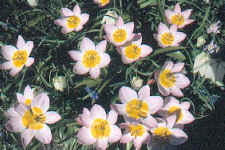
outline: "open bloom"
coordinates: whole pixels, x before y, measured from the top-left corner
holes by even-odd
[[[99,150],[106,150],[108,142],[113,143],[119,141],[122,135],[120,128],[113,124],[115,124],[117,120],[117,113],[113,110],[110,111],[108,115],[106,115],[106,113],[104,109],[99,105],[95,104],[91,109],[90,111],[86,108],[84,109],[82,114],[78,116],[77,120],[79,124],[83,126],[78,132],[77,137],[78,137],[78,141],[80,144],[89,145],[97,143],[96,144],[96,148]]]
[[[125,24],[124,23],[122,18],[120,17],[118,17],[118,18],[115,25],[113,24],[105,24],[104,26],[104,30],[106,33],[106,39],[110,41],[110,42],[116,46],[120,46],[126,43],[127,42],[132,40],[134,36],[133,32],[134,28],[134,24],[133,22],[129,22]]]
[[[79,6],[77,4],[73,9],[73,11],[67,8],[62,8],[61,10],[61,14],[62,18],[55,20],[55,24],[61,26],[62,26],[62,28],[61,32],[64,34],[74,31],[80,31],[83,27],[83,26],[89,19],[89,14],[83,13],[81,15],[81,11]]]
[[[32,102],[32,101],[34,98],[34,96],[33,91],[29,85],[28,84],[25,88],[24,93],[24,95],[20,94],[21,93],[16,93],[17,99],[19,103],[22,103],[28,106],[30,106]]]
[[[110,62],[110,57],[109,55],[105,53],[106,46],[107,44],[106,40],[102,41],[98,44],[95,47],[95,45],[89,38],[85,38],[81,41],[81,45],[80,47],[81,51],[74,51],[76,50],[69,51],[69,54],[74,61],[78,61],[75,65],[73,69],[74,72],[80,75],[85,74],[89,72],[92,79],[93,78],[98,78],[100,75],[100,68],[106,67]]]
[[[152,127],[156,125],[156,121],[151,115],[156,113],[163,105],[163,99],[159,96],[150,96],[150,89],[148,85],[145,85],[140,89],[138,93],[132,89],[124,86],[120,88],[119,92],[119,96],[121,101],[123,104],[115,104],[114,103],[113,108],[118,111],[118,113],[124,116],[127,120],[134,121],[138,121],[149,127]]]
[[[186,37],[186,34],[182,32],[177,32],[177,27],[176,25],[172,25],[170,28],[170,30],[165,24],[161,23],[160,23],[158,27],[158,34],[156,34],[156,38],[160,46],[161,47],[166,48],[164,47],[175,46],[179,46],[179,43],[183,41]]]
[[[188,9],[182,12],[180,6],[178,2],[175,6],[174,11],[172,11],[169,9],[168,8],[165,12],[165,15],[167,19],[167,21],[171,24],[175,25],[179,28],[182,28],[187,25],[192,23],[195,20],[189,19],[189,18],[191,14],[192,10],[193,9]]]
[[[110,3],[110,0],[92,0],[100,6],[98,7],[103,7]]]
[[[190,83],[189,79],[182,73],[180,72],[182,71],[184,67],[184,63],[177,63],[175,64],[171,61],[166,61],[164,65],[160,71],[156,71],[155,74],[155,79],[157,82],[158,87],[159,91],[163,96],[167,96],[171,94],[178,97],[182,97],[183,95],[182,91],[180,90],[188,86]]]
[[[46,112],[49,108],[49,100],[48,96],[44,93],[42,93],[37,96],[34,99],[31,103],[30,107],[29,108],[25,105],[20,103],[13,107],[8,110],[5,114],[8,119],[9,119],[6,125],[6,127],[9,131],[16,132],[20,132],[23,146],[26,147],[31,141],[33,137],[35,137],[41,142],[45,144],[49,144],[51,142],[52,136],[50,128],[45,124],[53,124],[62,118],[60,116],[57,112],[51,111]]]
[[[221,32],[220,31],[219,29],[221,25],[220,26],[221,22],[220,21],[216,21],[218,22],[211,24],[207,30],[208,35],[209,33],[213,33],[217,34]]]
[[[137,36],[136,34],[137,40],[134,40],[135,38],[130,42],[128,42],[124,45],[120,47],[117,48],[121,55],[123,63],[126,64],[128,64],[138,60],[139,59],[147,56],[152,53],[152,48],[149,46],[145,44],[141,44],[142,42],[142,38],[141,34],[137,34]]]
[[[33,64],[34,60],[34,58],[29,56],[32,50],[33,46],[33,42],[31,41],[29,41],[25,42],[22,36],[19,35],[18,38],[17,42],[16,47],[15,47],[11,45],[7,45],[2,47],[2,54],[5,59],[7,59],[7,62],[0,64],[0,69],[7,70],[11,70],[10,73],[11,76],[14,76],[21,71],[24,65],[27,67],[31,66]]]

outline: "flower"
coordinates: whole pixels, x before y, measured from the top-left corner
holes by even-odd
[[[95,3],[99,5],[99,7],[103,7],[110,3],[110,0],[93,0],[94,2]]]
[[[10,70],[10,75],[13,76],[14,76],[19,73],[22,69],[24,65],[27,67],[31,66],[34,62],[34,58],[29,56],[32,50],[33,46],[33,42],[31,41],[29,41],[25,42],[22,36],[19,35],[18,38],[17,42],[16,47],[15,47],[11,45],[7,45],[2,47],[2,54],[5,59],[7,59],[7,62],[0,64],[0,69],[5,70]]]
[[[220,21],[216,21],[218,22],[211,24],[207,30],[208,35],[209,33],[213,33],[217,34],[220,33],[220,30],[219,30],[221,22]]]
[[[53,79],[53,84],[55,89],[60,91],[63,92],[66,87],[66,78],[63,76],[55,76]]]
[[[191,14],[192,10],[193,9],[188,9],[182,12],[181,13],[181,9],[179,4],[178,2],[175,6],[174,11],[172,11],[169,9],[165,10],[165,15],[169,24],[175,25],[179,28],[182,28],[187,25],[192,23],[195,20],[189,19],[189,18]]]
[[[188,86],[190,83],[189,79],[182,73],[181,73],[184,67],[184,63],[177,63],[175,64],[171,61],[166,61],[164,65],[160,71],[156,71],[155,74],[155,79],[157,82],[158,87],[159,91],[163,96],[167,96],[171,94],[178,97],[182,97],[183,95],[182,91],[179,89],[182,89]]]
[[[133,22],[129,22],[125,24],[124,23],[122,18],[120,17],[119,16],[115,25],[113,24],[105,24],[104,26],[104,30],[106,33],[106,39],[110,41],[110,42],[116,46],[120,46],[133,39],[134,35],[133,32],[134,28],[134,24]]]
[[[106,150],[108,142],[113,143],[119,141],[122,135],[120,128],[113,124],[115,124],[117,120],[117,113],[113,110],[110,111],[108,115],[106,115],[106,113],[104,109],[99,105],[95,104],[91,109],[90,111],[84,107],[83,114],[79,115],[77,119],[79,124],[83,126],[83,127],[79,129],[77,136],[78,138],[78,142],[81,144],[88,145],[95,144],[96,142],[96,146],[98,150]]]
[[[120,114],[124,116],[126,120],[131,121],[137,121],[142,123],[147,126],[151,128],[151,127],[156,125],[156,121],[151,115],[156,113],[163,105],[163,99],[159,96],[150,96],[150,89],[148,85],[144,85],[139,91],[137,95],[137,92],[130,88],[125,86],[121,87],[119,91],[119,95],[120,99],[123,104],[116,104],[112,105],[115,110]]]
[[[133,77],[131,82],[131,86],[135,89],[137,90],[138,89],[142,87],[143,83],[143,79],[142,79],[139,77]]]
[[[208,52],[210,54],[214,54],[219,52],[220,48],[216,43],[215,45],[213,40],[209,43],[211,44],[206,45],[206,46],[203,50]]]
[[[9,119],[6,125],[6,129],[13,132],[20,132],[23,146],[26,147],[31,141],[33,137],[35,137],[41,142],[45,144],[49,144],[51,142],[52,136],[50,128],[45,124],[53,124],[61,119],[60,115],[57,112],[51,111],[46,112],[49,108],[49,99],[47,95],[48,94],[42,93],[37,96],[34,99],[31,103],[30,108],[25,105],[20,103],[9,109],[5,114],[5,116]]]
[[[62,26],[62,28],[61,32],[64,34],[66,34],[73,31],[80,31],[83,27],[84,23],[85,25],[89,19],[89,14],[83,13],[81,15],[81,11],[79,5],[76,5],[73,9],[73,11],[67,8],[62,8],[61,11],[61,16],[63,17],[54,21],[56,25]]]
[[[197,43],[197,47],[199,47],[203,46],[206,42],[205,38],[203,37],[205,36],[200,36],[199,38],[198,36]]]
[[[179,43],[185,39],[186,38],[186,34],[182,32],[177,32],[177,28],[176,25],[172,25],[170,28],[170,30],[165,24],[161,23],[160,23],[158,27],[158,35],[157,33],[156,38],[160,46],[164,48],[166,47],[173,46],[179,46]]]
[[[29,5],[29,6],[34,7],[36,7],[38,4],[39,0],[27,0],[27,1]]]
[[[95,45],[89,38],[85,38],[81,41],[81,45],[80,47],[81,51],[77,51],[73,50],[69,51],[69,54],[71,58],[75,61],[79,61],[74,65],[73,71],[78,74],[80,75],[85,74],[89,72],[91,77],[92,78],[94,79],[99,77],[100,75],[100,68],[102,68],[106,66],[110,63],[110,56],[104,52],[106,48],[107,43],[106,40],[101,41],[100,43],[95,46]]]
[[[24,93],[24,95],[20,94],[21,93],[16,93],[17,99],[19,103],[22,103],[28,106],[30,106],[34,98],[33,90],[31,89],[29,85],[28,84],[25,88]]]
[[[147,56],[152,53],[152,48],[149,46],[145,44],[141,44],[142,42],[142,37],[140,33],[138,34],[137,34],[131,42],[128,42],[124,45],[118,48],[117,48],[121,55],[122,60],[124,64],[128,64],[138,60],[139,59]],[[138,40],[133,40],[136,38]]]

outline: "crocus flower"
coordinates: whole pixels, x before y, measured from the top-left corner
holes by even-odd
[[[123,104],[116,104],[112,105],[114,109],[118,111],[118,113],[124,116],[127,120],[134,121],[138,121],[142,123],[147,126],[151,127],[156,125],[156,121],[151,115],[156,113],[163,105],[163,99],[159,96],[150,96],[150,89],[148,85],[145,85],[140,89],[138,93],[132,89],[124,86],[120,88],[119,92],[119,96],[122,103]]]
[[[61,26],[62,26],[62,28],[61,32],[64,34],[74,31],[80,31],[83,27],[83,26],[89,19],[89,14],[83,13],[81,15],[81,11],[79,6],[77,4],[73,9],[73,11],[67,8],[62,8],[61,10],[61,14],[62,18],[55,20],[55,24]]]
[[[151,47],[145,44],[142,44],[142,37],[140,33],[138,34],[137,34],[131,42],[127,42],[126,44],[118,48],[117,48],[121,55],[122,60],[124,64],[128,64],[138,60],[138,59],[148,56],[153,51]],[[133,40],[135,39],[136,36],[137,38],[137,40]]]
[[[164,65],[160,71],[156,71],[155,74],[155,79],[157,82],[158,87],[159,91],[163,96],[167,96],[171,94],[178,97],[182,97],[183,95],[182,91],[180,90],[188,86],[190,83],[189,79],[180,71],[182,71],[184,67],[184,63],[177,63],[175,64],[171,61],[166,61]]]
[[[110,111],[108,115],[106,115],[106,113],[104,109],[99,105],[95,104],[91,109],[90,112],[86,107],[83,111],[83,114],[79,115],[77,119],[78,123],[83,126],[83,127],[79,129],[77,136],[78,138],[78,142],[81,144],[87,145],[96,144],[96,148],[99,150],[106,150],[108,143],[113,143],[119,141],[122,135],[120,128],[113,124],[115,124],[117,120],[117,113],[113,110]]]
[[[24,93],[24,95],[20,94],[21,93],[16,93],[17,99],[19,103],[22,103],[28,106],[30,106],[32,102],[32,101],[34,98],[34,96],[33,91],[29,85],[28,84],[25,88]]]
[[[92,78],[94,79],[99,77],[100,75],[100,68],[102,68],[106,66],[110,63],[110,57],[109,55],[105,53],[106,46],[107,44],[106,40],[102,41],[98,44],[95,47],[95,45],[89,38],[85,38],[81,41],[81,45],[80,47],[81,51],[74,51],[76,50],[69,51],[69,54],[74,61],[78,61],[74,66],[73,71],[78,74],[80,75],[85,74],[89,72],[91,77]]]
[[[110,0],[93,0],[94,2],[95,3],[99,5],[99,7],[103,7],[110,3]]]
[[[126,43],[127,42],[132,40],[134,36],[133,32],[134,28],[134,24],[133,22],[129,22],[125,24],[124,23],[122,18],[120,17],[119,16],[115,25],[113,24],[105,24],[104,26],[104,30],[106,33],[106,39],[110,41],[110,42],[116,46],[120,46]]]
[[[0,69],[5,70],[10,70],[10,75],[13,76],[14,76],[19,73],[22,69],[24,65],[27,67],[31,66],[33,64],[34,60],[34,58],[29,56],[32,50],[33,46],[33,42],[31,41],[29,41],[25,42],[22,36],[19,35],[18,38],[17,42],[16,47],[15,47],[11,45],[7,45],[2,47],[2,54],[5,59],[7,59],[7,62],[0,64]]]
[[[5,116],[9,119],[6,125],[6,129],[13,132],[20,132],[23,146],[26,147],[31,141],[33,137],[34,137],[44,144],[48,144],[51,142],[52,136],[50,128],[45,124],[53,124],[61,119],[60,115],[57,112],[51,111],[46,112],[49,108],[49,99],[47,95],[48,94],[42,93],[37,96],[34,99],[31,103],[30,108],[25,105],[20,103],[15,106],[14,107],[9,109],[5,114]]]
[[[217,34],[220,33],[220,30],[219,30],[221,22],[220,21],[216,21],[218,22],[211,24],[207,30],[208,35],[209,33],[213,33]]]
[[[184,11],[181,11],[180,5],[177,3],[175,6],[174,11],[172,11],[169,9],[168,8],[165,12],[165,15],[167,19],[167,21],[171,24],[175,25],[179,28],[182,28],[187,25],[192,23],[195,20],[189,19],[189,18],[191,14],[192,10],[193,9],[188,9]]]

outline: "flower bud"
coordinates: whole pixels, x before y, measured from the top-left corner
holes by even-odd
[[[53,78],[53,84],[55,89],[59,91],[63,92],[66,87],[66,80],[64,76],[57,76]]]

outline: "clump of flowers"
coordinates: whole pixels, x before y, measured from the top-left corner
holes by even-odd
[[[29,41],[25,42],[22,36],[19,35],[18,38],[17,42],[16,47],[15,47],[11,45],[7,45],[2,47],[2,54],[5,59],[7,59],[7,62],[0,64],[0,69],[5,70],[10,70],[10,75],[13,76],[17,75],[22,69],[24,66],[25,65],[27,67],[31,66],[34,62],[34,58],[29,56],[32,50],[33,46],[33,42],[31,41]]]
[[[66,34],[73,31],[77,31],[75,32],[82,30],[84,24],[86,24],[89,19],[89,14],[85,13],[81,13],[81,11],[79,5],[77,5],[72,9],[74,10],[71,10],[67,8],[62,8],[61,10],[61,14],[62,18],[55,20],[55,24],[61,26],[62,26],[62,28],[61,32],[64,34]]]
[[[99,7],[103,7],[110,3],[110,0],[93,0],[94,2],[95,3],[99,5]]]

